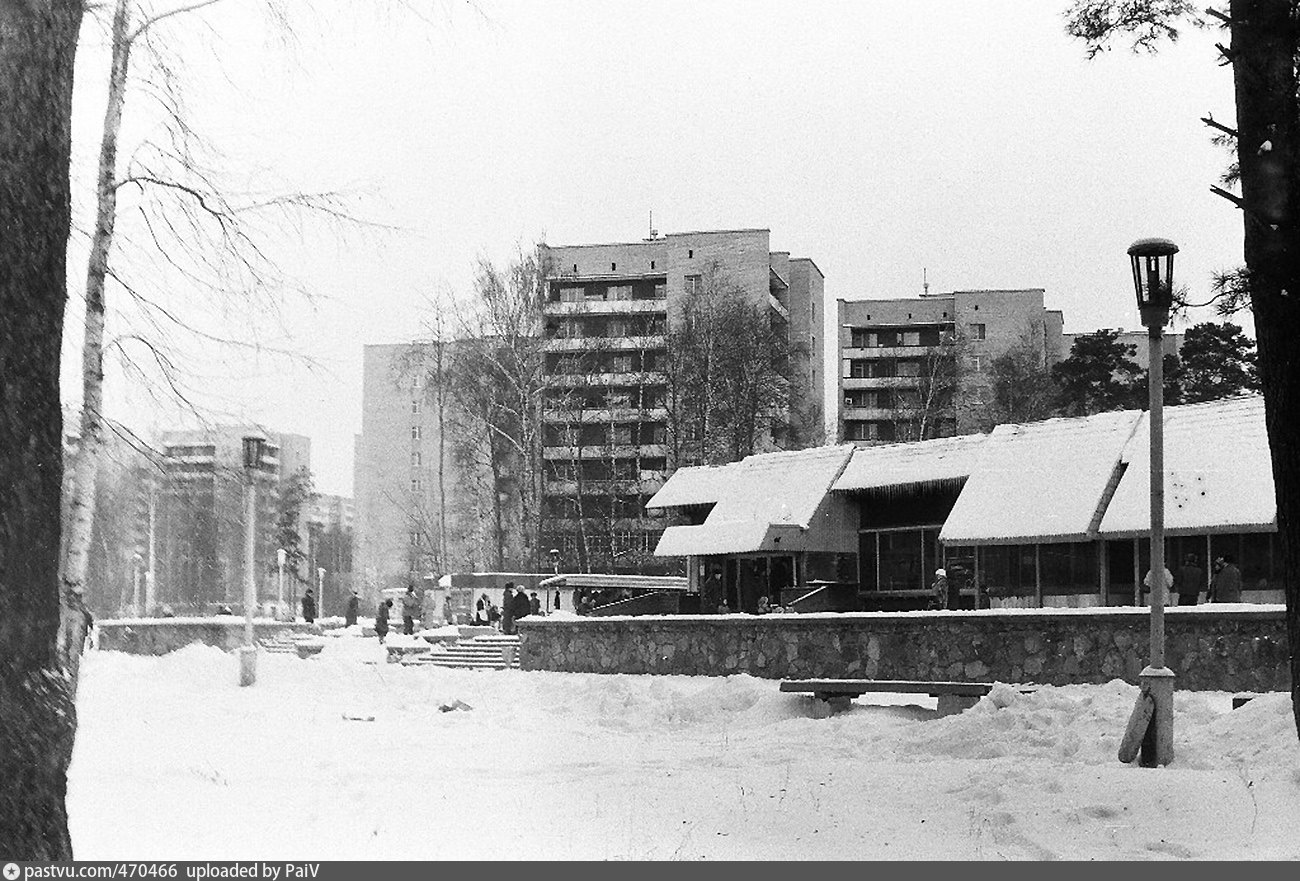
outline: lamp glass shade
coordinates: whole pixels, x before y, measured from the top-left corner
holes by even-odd
[[[252,470],[259,467],[264,454],[266,442],[265,437],[255,436],[245,436],[243,440],[243,463],[245,469]]]
[[[1179,249],[1171,240],[1157,238],[1148,238],[1136,241],[1128,248],[1137,302],[1144,324],[1149,326],[1154,319],[1163,324],[1172,305],[1173,299],[1173,259]]]

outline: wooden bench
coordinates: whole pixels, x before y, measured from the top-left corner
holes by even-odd
[[[994,683],[847,679],[822,679],[818,680],[785,680],[780,683],[779,691],[794,693],[811,693],[814,699],[813,714],[815,718],[827,718],[835,709],[847,709],[853,697],[868,693],[914,693],[930,695],[938,699],[938,715],[944,716],[960,712],[976,704],[980,698],[992,690]],[[1034,691],[1036,686],[1015,686],[1021,693]]]

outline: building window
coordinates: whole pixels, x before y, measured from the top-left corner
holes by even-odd
[[[411,547],[418,548],[422,546],[422,534],[418,531],[411,531],[408,535],[408,542]]]
[[[983,360],[981,355],[977,354],[970,355],[970,361],[971,367],[974,372],[982,372],[983,368]]]
[[[607,299],[614,301],[625,301],[633,299],[633,289],[632,285],[612,285],[608,287]]]
[[[421,440],[421,427],[418,425],[412,425],[411,428],[411,438],[413,441],[417,441]]]
[[[650,267],[653,271],[656,267],[656,262],[655,260],[651,260],[650,265]]]
[[[420,412],[420,399],[413,399],[411,405],[411,413],[414,415],[418,415]]]
[[[973,323],[969,325],[969,335],[972,340],[986,340],[986,325],[983,323]]]
[[[411,452],[411,466],[414,468],[419,468],[422,464],[422,456],[419,451]]]
[[[666,283],[656,283],[653,288],[653,299],[666,299],[667,294],[666,289]]]
[[[417,477],[413,477],[410,482],[411,490],[414,493],[422,492],[423,488],[423,484],[421,479]]]
[[[685,289],[687,294],[696,294],[700,293],[702,286],[702,276],[697,274],[695,275],[689,275],[685,276]]]
[[[904,346],[915,347],[921,345],[921,335],[919,331],[906,331],[902,333],[902,340],[901,344]]]
[[[688,249],[688,259],[693,259],[693,249]]]
[[[611,265],[611,272],[616,271],[616,264],[615,262],[611,262],[610,267]]]

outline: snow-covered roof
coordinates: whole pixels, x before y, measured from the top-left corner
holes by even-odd
[[[657,509],[712,504],[718,501],[728,473],[742,463],[733,463],[719,466],[690,466],[677,469],[644,507],[648,509]]]
[[[555,575],[541,581],[537,587],[561,588],[628,588],[670,590],[685,590],[687,586],[687,578],[679,576],[657,576],[622,574],[573,573]]]
[[[983,446],[979,464],[967,481],[941,531],[939,540],[951,544],[1010,544],[1039,541],[1079,541],[1094,537],[1106,499],[1118,474],[1120,458],[1142,415],[1140,411],[1122,411],[1077,418],[1058,418],[1040,422],[996,427]]]
[[[972,473],[987,435],[976,434],[910,443],[902,443],[859,448],[833,487],[835,491],[865,490],[912,484],[922,484],[964,479]]]
[[[702,525],[676,526],[666,529],[656,549],[656,555],[669,556],[741,553],[759,550],[768,536],[783,529],[806,529],[855,450],[851,444],[796,451],[753,455],[740,462],[709,470],[725,473],[725,480],[708,478],[715,504]],[[651,500],[652,504],[670,488],[671,480]],[[703,498],[702,492],[689,498]],[[697,504],[701,502],[677,502],[681,504]]]
[[[1276,528],[1276,506],[1262,396],[1248,395],[1207,403],[1166,407],[1164,413],[1165,530],[1171,534],[1202,534],[1214,532],[1270,531]],[[1144,415],[1124,451],[1127,466],[1101,521],[1100,533],[1109,539],[1148,534],[1150,527],[1150,450],[1148,414]]]

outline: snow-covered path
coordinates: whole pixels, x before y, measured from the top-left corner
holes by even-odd
[[[1176,763],[1165,770],[1119,765],[1114,753],[1137,689],[1123,683],[1047,688],[1032,696],[998,691],[964,714],[934,719],[933,698],[858,698],[852,710],[822,721],[807,718],[807,697],[780,694],[775,682],[747,677],[665,677],[460,670],[386,665],[374,640],[331,638],[317,659],[263,654],[257,686],[238,688],[235,657],[198,645],[159,659],[93,652],[83,665],[79,731],[68,794],[74,842],[79,859],[920,859],[1206,859],[1300,859],[1300,751],[1285,695],[1268,696],[1231,712],[1229,694],[1177,694]],[[440,713],[438,706],[456,699],[473,709]]]

